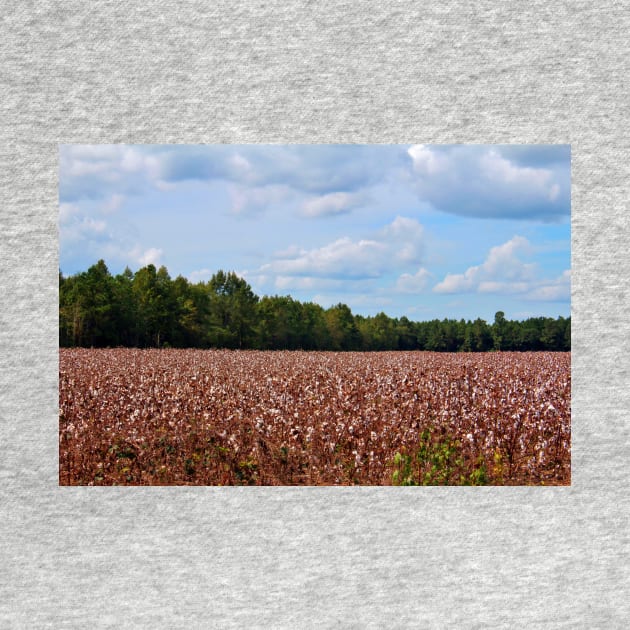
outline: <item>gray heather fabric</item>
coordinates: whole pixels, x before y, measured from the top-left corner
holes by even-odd
[[[4,2],[0,24],[1,212],[0,257],[4,271],[0,331],[0,628],[169,628],[192,627],[329,628],[626,628],[630,619],[627,468],[629,447],[627,202],[630,155],[627,129],[629,2],[329,2],[57,2]],[[297,143],[472,142],[571,143],[573,160],[573,484],[566,488],[293,488],[59,488],[57,477],[57,148],[59,143]]]

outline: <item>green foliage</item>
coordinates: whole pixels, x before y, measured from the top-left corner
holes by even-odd
[[[480,486],[488,484],[489,480],[485,464],[482,457],[480,457],[477,462],[477,467],[469,474],[466,485]]]
[[[417,449],[413,455],[399,452],[395,454],[392,464],[394,469],[392,475],[392,483],[397,486],[460,485],[485,485],[488,481],[485,464],[482,460],[478,460],[474,469],[467,474],[465,470],[465,464],[458,441],[447,435],[435,436],[433,431],[427,429],[422,432]]]
[[[325,318],[331,341],[330,349],[335,350],[356,350],[360,349],[360,345],[361,337],[354,318],[349,307],[344,304],[340,303],[328,309],[325,313]]]
[[[212,346],[218,347],[237,348],[252,347],[255,339],[256,307],[259,298],[255,295],[246,281],[240,278],[233,272],[226,273],[221,270],[212,276],[207,285],[209,296],[209,331],[208,338]]]
[[[192,284],[181,276],[171,279],[166,268],[148,265],[133,273],[129,268],[113,278],[102,259],[86,271],[66,278],[59,272],[59,341],[61,346],[191,347],[327,350],[417,350],[461,352],[548,350],[567,351],[571,349],[570,318],[531,318],[521,322],[506,320],[504,312],[498,311],[491,326],[479,318],[473,321],[446,319],[412,323],[407,317],[391,318],[382,312],[369,317],[353,314],[347,305],[340,303],[325,309],[315,303],[302,303],[289,296],[257,297],[247,282],[232,272],[217,271],[209,281]]]
[[[239,461],[235,471],[235,475],[238,485],[255,485],[258,472],[258,465],[255,459],[249,457],[247,460]]]

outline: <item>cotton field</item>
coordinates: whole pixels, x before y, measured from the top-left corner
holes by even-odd
[[[60,349],[59,478],[64,485],[570,485],[571,455],[571,388],[570,353],[522,353],[336,352],[121,349]]]

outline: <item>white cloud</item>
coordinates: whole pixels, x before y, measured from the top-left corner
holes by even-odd
[[[406,185],[411,184],[422,200],[445,212],[468,216],[555,220],[570,213],[570,154],[558,146],[413,145],[406,149],[400,146],[340,145],[217,145],[197,146],[175,145],[63,145],[60,150],[60,200],[69,202],[84,198],[97,199],[106,198],[114,194],[138,194],[149,188],[165,189],[186,181],[221,181],[235,187],[233,210],[238,213],[259,210],[279,199],[274,189],[284,189],[294,196],[304,216],[315,217],[346,213],[366,202],[365,191],[373,186],[396,180],[404,170],[408,176]]]
[[[85,198],[98,199],[108,196],[115,192],[139,194],[148,187],[162,188],[186,181],[207,182],[221,180],[238,188],[238,195],[250,190],[255,204],[258,189],[286,188],[303,200],[304,196],[346,193],[350,195],[382,180],[385,176],[383,155],[400,155],[401,148],[364,145],[254,145],[62,145],[60,149],[60,197],[62,201],[72,201]],[[331,197],[322,204],[324,213],[345,211],[349,199]],[[248,202],[237,198],[234,210],[239,211],[247,210]],[[321,212],[316,201],[314,207],[307,203],[305,210],[307,214]]]
[[[103,258],[110,263],[122,262],[133,267],[151,264],[159,265],[164,250],[154,247],[144,247],[134,238],[136,230],[126,221],[120,222],[120,217],[114,215],[125,199],[124,195],[115,194],[101,204],[89,204],[85,207],[81,204],[62,202],[59,207],[59,233],[60,249],[70,251],[75,256],[88,258],[92,261]],[[94,153],[99,156],[109,156],[109,151],[101,151],[99,147],[94,147]]]
[[[402,293],[418,293],[423,291],[426,287],[432,274],[426,268],[421,268],[414,274],[405,273],[399,276],[395,286],[395,291]]]
[[[526,219],[552,221],[570,213],[570,158],[568,153],[560,160],[557,147],[538,147],[537,151],[526,153],[515,151],[513,147],[498,145],[494,147],[474,145],[431,146],[415,145],[406,150],[411,161],[411,181],[420,198],[441,211],[464,216]]]
[[[452,293],[469,291],[473,290],[474,284],[474,275],[479,268],[477,266],[469,269],[463,274],[447,274],[443,281],[437,284],[433,289],[434,292],[439,293]]]
[[[294,246],[285,251],[285,257],[276,254],[275,260],[262,266],[258,273],[287,277],[351,278],[355,279],[379,277],[385,273],[409,264],[418,264],[421,260],[424,249],[424,230],[416,220],[398,216],[393,222],[368,238],[353,240],[348,237],[343,237],[319,248],[308,250],[301,249]],[[281,282],[289,283],[286,279]]]
[[[132,173],[146,170],[150,173],[157,175],[159,171],[158,166],[158,161],[150,156],[144,155],[135,148],[123,146],[119,155],[118,158],[121,170]]]
[[[413,165],[413,170],[417,173],[423,175],[434,175],[447,170],[449,164],[448,159],[436,152],[426,145],[415,145],[408,148],[408,153],[412,159]]]
[[[125,194],[136,194],[149,187],[158,186],[164,174],[163,158],[159,152],[164,150],[153,147],[154,154],[145,146],[112,145],[61,145],[60,150],[59,189],[60,201],[70,202],[86,199],[96,200],[109,199]]]
[[[302,212],[304,216],[313,217],[318,217],[335,215],[348,213],[363,203],[365,195],[356,193],[336,192],[325,195],[309,199],[302,204]]]
[[[158,265],[163,252],[161,249],[155,248],[149,248],[143,252],[137,257],[137,261],[143,266],[151,264]]]
[[[308,251],[304,251],[301,256],[277,260],[262,267],[261,270],[274,272],[287,275],[304,275],[327,276],[352,275],[361,277],[378,275],[383,263],[386,252],[386,247],[383,243],[373,240],[352,241],[349,237],[344,237],[322,247]]]
[[[488,257],[482,267],[484,272],[492,276],[499,274],[503,277],[510,280],[529,279],[533,276],[535,265],[522,263],[517,257],[517,253],[531,254],[532,248],[529,242],[526,238],[519,236],[515,236],[509,241],[502,245],[491,248]]]
[[[436,293],[461,293],[510,294],[519,295],[528,300],[549,301],[570,299],[570,271],[566,271],[556,280],[541,279],[537,277],[538,267],[535,263],[524,263],[517,254],[531,255],[534,251],[528,240],[520,236],[515,236],[510,241],[492,248],[483,264],[470,267],[462,274],[449,274],[432,289]]]
[[[432,290],[437,293],[476,292],[516,292],[523,290],[519,282],[532,280],[537,265],[524,263],[516,255],[520,252],[527,253],[531,252],[531,246],[525,237],[515,236],[509,241],[499,246],[492,247],[483,265],[469,267],[463,274],[447,274],[443,281],[437,284]]]
[[[393,298],[398,314],[414,303],[438,304],[449,313],[445,303],[453,297],[468,304],[452,311],[476,313],[494,292],[502,309],[531,307],[534,312],[555,309],[554,300],[566,300],[570,292],[570,278],[556,278],[569,264],[570,226],[566,220],[570,187],[568,151],[551,152],[541,147],[402,146],[210,145],[74,146],[60,149],[59,196],[60,265],[65,272],[83,269],[102,257],[113,270],[165,263],[174,270],[192,270],[191,281],[207,279],[218,269],[248,269],[248,280],[257,294],[294,293],[302,300],[317,294],[335,297],[342,302],[344,294]],[[472,221],[463,221],[432,211],[431,206],[459,215],[510,218],[563,218],[564,226],[538,226],[527,230],[507,221],[476,221],[487,237],[495,233],[497,249],[483,249],[477,258],[469,258],[476,232]],[[504,243],[516,232],[528,237],[533,245],[530,251],[517,239]],[[459,243],[445,244],[446,234],[452,224]],[[462,261],[455,268],[441,266],[455,259]],[[510,291],[516,299],[503,298]],[[549,239],[557,249],[549,250]]]
[[[488,181],[500,184],[512,185],[519,188],[540,190],[544,194],[549,194],[552,187],[550,181],[553,175],[552,171],[546,168],[536,168],[518,165],[503,157],[495,150],[491,150],[482,155],[479,161],[480,173]]]
[[[259,295],[280,294],[303,292],[307,294],[324,293],[328,296],[336,296],[332,302],[346,301],[348,295],[353,295],[355,300],[357,295],[374,295],[379,291],[377,287],[377,279],[370,277],[366,278],[346,277],[335,277],[299,275],[285,275],[272,272],[263,273],[259,270],[251,271],[246,270],[237,272],[239,276],[245,279]],[[307,297],[302,299],[312,300],[315,298]]]
[[[542,281],[535,287],[530,290],[525,296],[526,299],[534,301],[569,301],[571,296],[571,270],[565,270],[559,277],[553,280]]]
[[[65,208],[63,221],[60,220],[59,235],[62,244],[78,243],[82,241],[90,242],[96,240],[103,240],[107,235],[107,225],[105,221],[101,220],[97,220],[87,216],[82,216],[71,209]]]
[[[254,168],[250,161],[242,155],[237,153],[228,158],[228,164],[235,174],[237,174],[244,180],[252,179],[255,173]]]
[[[392,254],[395,261],[404,264],[410,264],[419,263],[424,253],[425,237],[424,228],[418,221],[414,219],[397,216],[392,223],[385,227],[382,231],[381,236],[393,249]]]

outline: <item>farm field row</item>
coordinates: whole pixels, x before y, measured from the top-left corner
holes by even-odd
[[[570,353],[524,353],[336,352],[120,349],[61,349],[60,354],[59,482],[64,485],[570,485],[571,397]]]

